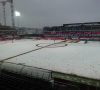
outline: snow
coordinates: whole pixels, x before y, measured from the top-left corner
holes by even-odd
[[[83,44],[86,42],[84,41],[80,41],[77,43]]]
[[[13,56],[21,54],[25,52],[26,52],[36,49],[40,48],[41,47],[37,47],[36,44],[42,43],[46,43],[51,44],[55,42],[51,40],[46,41],[44,40],[33,40],[35,41],[31,40],[14,40],[12,44],[12,41],[8,41],[0,42],[0,60],[2,60]],[[55,41],[58,42],[60,41]]]
[[[64,47],[50,48],[48,47],[37,50],[33,52],[28,53],[24,55],[19,56],[8,60],[5,62],[22,63],[29,66],[37,67],[46,69],[60,72],[68,74],[74,74],[79,76],[88,77],[86,78],[100,79],[100,42],[89,42],[85,44],[83,43],[84,44],[77,42],[78,43],[72,42],[73,43],[65,42],[64,43],[54,44],[58,46],[66,46]],[[0,45],[0,59],[1,57],[3,58],[21,53],[29,50],[38,48],[40,48],[35,45],[38,44],[41,46],[44,46],[48,44],[39,44],[42,43],[54,43],[54,41],[50,40],[41,40],[35,41],[27,40],[29,41],[25,41],[13,43],[9,43],[2,45]],[[55,46],[53,45],[49,47]],[[67,44],[67,46],[64,45]],[[9,49],[7,48],[8,46],[9,48]],[[61,41],[56,41],[59,42]],[[7,54],[8,52],[8,56]]]

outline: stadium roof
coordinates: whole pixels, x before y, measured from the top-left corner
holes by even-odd
[[[96,25],[100,24],[100,22],[87,22],[85,23],[73,23],[67,24],[63,24],[63,26],[66,26],[73,25],[71,26],[76,25],[86,25],[84,24],[89,25]]]

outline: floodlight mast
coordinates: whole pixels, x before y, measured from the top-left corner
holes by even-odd
[[[15,24],[14,13],[14,9],[13,0],[8,0],[6,1],[10,3],[11,11],[11,17],[12,23],[12,27],[15,28]]]
[[[14,9],[13,0],[8,0],[0,2],[1,4],[2,2],[3,7],[4,19],[4,23],[6,27],[6,19],[5,6],[8,1],[10,3],[11,11],[11,15],[12,27],[15,28],[15,24],[14,15]]]
[[[7,2],[8,1],[4,1],[0,2],[1,4],[2,2],[3,9],[3,13],[4,15],[3,14],[4,18],[4,24],[6,27],[6,17],[5,6]]]

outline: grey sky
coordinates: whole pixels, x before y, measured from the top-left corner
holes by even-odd
[[[60,25],[68,23],[74,23],[79,22],[77,23],[84,22],[95,22],[100,21],[100,0],[14,0],[14,9],[21,12],[21,16],[19,22],[20,20],[20,26],[23,27],[27,27],[40,28],[44,26],[49,26]],[[7,21],[7,25],[11,25],[11,20],[10,5],[8,2],[6,5],[6,13]],[[2,6],[0,3],[0,23],[4,24],[3,15]],[[17,22],[16,21],[16,26],[17,26]],[[0,0],[0,1],[4,1],[2,0]],[[16,20],[16,16],[15,19]]]

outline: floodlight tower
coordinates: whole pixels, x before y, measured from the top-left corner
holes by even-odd
[[[14,13],[14,9],[13,0],[8,0],[6,1],[10,3],[11,11],[11,15],[12,25],[13,29],[15,26]]]
[[[20,12],[16,11],[15,10],[15,15],[17,18],[18,28],[18,36],[20,40],[20,35],[19,24],[19,18],[18,17],[20,17]]]
[[[17,17],[20,17],[20,12],[16,11],[15,10],[15,15],[17,18],[18,28],[19,30],[19,18]]]
[[[4,18],[4,24],[6,27],[6,17],[5,6],[7,2],[8,1],[1,1],[0,3],[2,3],[3,7],[3,12],[4,16],[3,14]]]

